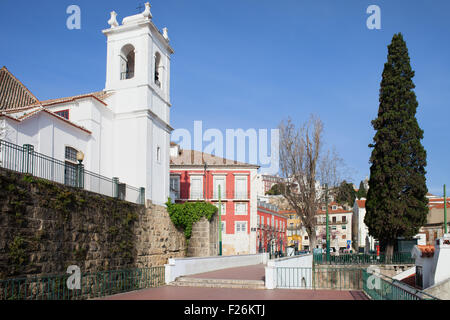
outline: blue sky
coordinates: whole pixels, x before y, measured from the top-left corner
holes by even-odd
[[[152,0],[153,21],[159,28],[168,27],[171,44],[175,51],[171,66],[171,126],[193,130],[193,120],[203,120],[203,129],[216,128],[225,133],[225,129],[276,128],[280,121],[289,116],[301,124],[312,113],[318,115],[325,124],[324,138],[328,147],[334,146],[352,172],[353,181],[356,185],[369,174],[370,144],[374,134],[370,123],[377,115],[379,86],[389,44],[394,33],[402,32],[408,46],[412,65],[416,73],[414,80],[419,107],[417,113],[419,124],[424,131],[423,144],[428,154],[427,181],[429,192],[441,195],[443,183],[450,184],[450,172],[447,166],[450,152],[445,143],[449,136],[448,124],[450,117],[450,51],[448,13],[450,9],[450,1],[401,1],[323,0],[319,1],[285,0],[276,1],[260,0]],[[101,90],[105,87],[106,39],[101,30],[106,29],[110,11],[116,10],[120,22],[123,17],[137,13],[136,7],[145,1],[64,1],[25,1],[1,0],[0,7],[0,65],[5,65],[41,100]],[[66,25],[66,8],[73,3],[81,7],[81,30],[67,30]],[[373,3],[381,8],[381,30],[368,30],[366,8]]]

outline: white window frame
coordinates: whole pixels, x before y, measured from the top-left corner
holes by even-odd
[[[248,203],[246,202],[235,202],[234,207],[235,205],[235,215],[248,215]],[[245,212],[239,212],[237,209],[239,205],[245,205]]]
[[[197,175],[195,176],[190,176],[190,181],[189,194],[190,200],[192,200],[203,199],[204,195],[203,194],[203,176]],[[199,180],[200,182],[200,197],[193,197],[193,187],[192,189],[193,183],[191,183],[195,180]]]
[[[214,187],[213,194],[213,199],[218,199],[218,189],[216,185],[216,181],[219,179],[224,180],[223,189],[223,191],[221,187],[221,199],[226,199],[226,175],[214,175],[213,178],[213,189]]]
[[[221,202],[221,205],[223,210],[221,210],[221,216],[226,215],[226,207],[227,207],[225,202]],[[217,201],[214,205],[218,208],[219,208],[219,204]]]
[[[247,221],[235,221],[235,234],[241,233],[245,233],[246,234],[248,229],[247,228]],[[242,225],[245,226],[245,230],[241,230],[241,227]],[[239,232],[238,229],[238,224],[239,226]]]
[[[226,234],[226,221],[221,221],[222,226],[222,230],[221,230],[223,234]]]
[[[235,178],[235,199],[248,199],[248,176],[246,175],[241,175],[243,176],[236,175]],[[245,179],[245,191],[240,191],[237,189],[238,183],[238,181],[244,181]]]
[[[172,181],[175,180],[176,180],[176,184],[177,186],[176,190],[175,190],[178,197],[178,198],[175,199],[180,199],[181,196],[180,191],[180,176],[178,175],[170,175],[170,182],[169,180],[170,186],[170,190],[172,193]]]

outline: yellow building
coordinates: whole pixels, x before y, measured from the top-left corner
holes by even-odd
[[[302,250],[302,236],[301,229],[302,231],[301,222],[299,216],[297,215],[295,211],[287,210],[286,211],[282,211],[280,212],[286,216],[287,216],[287,236],[288,246],[295,247],[299,250]]]

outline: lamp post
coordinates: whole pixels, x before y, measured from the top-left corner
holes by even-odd
[[[326,210],[326,261],[329,262],[330,260],[330,243],[329,224],[328,203],[328,184],[325,184],[325,192]]]
[[[218,209],[219,215],[219,256],[222,256],[222,232],[221,215],[221,187],[219,183],[218,188],[218,199],[219,207],[218,205],[219,211]]]
[[[82,162],[84,159],[84,154],[82,151],[78,151],[76,155],[76,158],[79,163],[78,164],[77,169],[77,173],[78,179],[77,184],[79,188],[84,188],[83,170],[83,166]]]
[[[446,186],[444,183],[444,234],[447,234],[447,209],[446,192]]]

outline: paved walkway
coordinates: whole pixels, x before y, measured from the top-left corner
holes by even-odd
[[[162,286],[164,287],[153,288],[115,295],[104,298],[104,300],[368,300],[364,293],[356,291],[320,290],[307,290],[285,289],[261,290],[240,289],[218,288],[179,287],[173,286]]]
[[[219,288],[188,287],[176,286],[163,286],[156,288],[152,288],[120,294],[104,298],[104,300],[369,300],[362,291],[318,290],[278,289],[268,290],[262,290]],[[207,279],[227,279],[250,280],[264,280],[265,274],[264,264],[258,265],[226,269],[192,275],[188,277]]]
[[[205,279],[225,279],[248,280],[265,280],[265,264],[259,264],[257,265],[253,265],[241,267],[231,268],[191,275],[186,276],[190,278]]]

